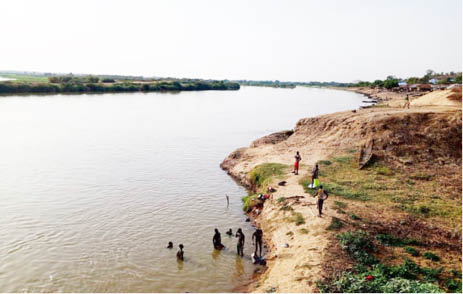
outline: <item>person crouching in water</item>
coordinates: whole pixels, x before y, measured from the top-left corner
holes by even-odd
[[[299,166],[299,162],[300,162],[302,158],[299,153],[299,151],[297,151],[295,157],[294,169],[293,173],[296,175],[298,175]]]
[[[235,237],[238,237],[237,250],[238,255],[243,256],[244,254],[243,252],[245,240],[245,236],[241,229],[242,228],[239,228],[236,233]]]
[[[319,217],[321,217],[322,213],[324,199],[325,201],[328,197],[328,193],[324,190],[322,185],[320,185],[318,190],[317,191],[313,196],[314,197],[318,197],[317,204],[318,209],[319,213]]]
[[[179,249],[177,253],[177,259],[183,261],[184,259],[184,253],[183,248],[184,248],[183,244],[179,244]]]
[[[222,250],[224,247],[224,246],[221,242],[221,235],[217,228],[215,229],[215,233],[213,237],[213,243],[214,249],[218,250]]]

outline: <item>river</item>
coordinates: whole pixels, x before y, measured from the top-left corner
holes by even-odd
[[[238,91],[206,91],[200,92],[9,96],[0,98],[0,292],[230,292],[249,282],[257,267],[250,263],[252,227],[241,210],[241,197],[248,193],[219,168],[221,161],[236,148],[249,145],[253,140],[273,132],[293,128],[300,118],[338,111],[358,108],[364,96],[349,92],[301,87],[286,89],[243,87]],[[229,227],[235,232],[240,226],[246,235],[245,258],[236,257],[236,239],[224,235]],[[217,253],[211,246],[214,227],[221,231],[226,250]],[[175,256],[179,242],[185,245],[185,262],[178,263]],[[174,250],[165,249],[168,241],[174,242]],[[226,203],[225,194],[230,195],[230,207]]]

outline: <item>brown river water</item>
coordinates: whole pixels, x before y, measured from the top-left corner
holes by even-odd
[[[333,90],[304,88],[284,89],[244,87],[238,91],[217,91],[169,93],[155,93],[12,96],[0,98],[0,292],[230,292],[249,282],[257,267],[250,262],[252,227],[241,210],[241,198],[248,193],[219,168],[221,161],[236,148],[249,145],[252,140],[272,132],[293,128],[299,118],[343,110],[359,108],[363,96],[353,93]],[[236,239],[226,236],[225,231],[231,227],[234,232],[241,227],[246,236],[245,258],[236,256]],[[226,250],[219,252],[212,250],[213,228],[220,229]],[[185,262],[177,262],[175,255],[179,242],[185,245]],[[174,250],[165,249],[169,240],[174,243]],[[230,195],[230,207],[226,205],[225,194]]]

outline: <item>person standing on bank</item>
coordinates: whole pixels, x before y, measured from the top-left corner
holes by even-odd
[[[299,166],[299,162],[300,162],[302,158],[299,153],[299,151],[297,151],[295,157],[294,169],[293,173],[296,175],[298,175]]]
[[[325,201],[328,197],[328,193],[324,190],[322,185],[320,185],[318,190],[317,191],[313,196],[314,197],[318,197],[317,204],[318,209],[319,213],[319,217],[321,217],[322,213],[324,199]]]
[[[319,168],[318,164],[319,163],[315,164],[315,166],[312,171],[312,179],[311,186],[314,187],[314,180],[317,179],[318,179],[319,173]]]

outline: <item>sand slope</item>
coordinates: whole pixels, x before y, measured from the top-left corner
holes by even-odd
[[[448,97],[453,94],[452,90],[442,90],[440,91],[435,91],[422,96],[416,99],[417,100],[412,100],[410,104],[413,106],[460,106],[461,108],[461,100],[460,102],[452,100],[451,101]]]

